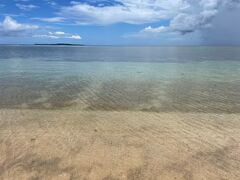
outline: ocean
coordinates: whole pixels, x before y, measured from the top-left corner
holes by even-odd
[[[35,179],[68,180],[72,179],[83,180],[156,180],[190,180],[209,179],[214,180],[225,179],[238,180],[240,176],[240,69],[240,47],[133,47],[99,46],[18,46],[0,46],[0,179]]]
[[[97,47],[91,46],[81,47],[61,46],[63,47],[51,46],[0,46],[0,108],[51,109],[72,108],[82,110],[131,111],[142,111],[165,112],[173,111],[190,112],[205,112],[228,113],[240,112],[240,47],[121,47],[101,46]]]

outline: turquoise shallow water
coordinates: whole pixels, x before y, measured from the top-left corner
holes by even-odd
[[[135,111],[142,111],[167,112],[172,111],[195,112],[238,113],[240,109],[240,47],[75,47],[33,46],[0,46],[0,108],[17,108],[52,109],[71,108],[82,110],[93,110],[120,111],[124,110]]]

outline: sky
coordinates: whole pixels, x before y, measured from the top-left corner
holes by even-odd
[[[0,44],[23,44],[46,43],[71,43],[91,45],[170,45],[174,46],[181,45],[240,45],[240,0],[78,0],[74,1],[66,0],[0,0]]]

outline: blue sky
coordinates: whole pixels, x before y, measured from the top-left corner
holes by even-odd
[[[95,45],[240,45],[240,0],[78,0],[74,1],[64,0],[0,0],[0,43],[5,44],[12,44],[19,43],[23,44],[42,43],[58,43],[62,42]]]

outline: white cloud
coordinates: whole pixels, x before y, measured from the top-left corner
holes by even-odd
[[[220,16],[223,17],[222,12],[227,11],[232,8],[239,11],[240,0],[106,0],[112,5],[104,6],[103,0],[91,0],[95,3],[87,3],[87,1],[78,1],[72,1],[67,5],[60,7],[60,3],[56,6],[60,8],[55,14],[56,17],[42,17],[32,18],[32,19],[51,23],[60,22],[67,22],[83,25],[87,24],[96,25],[106,25],[118,23],[139,24],[146,24],[146,27],[134,34],[145,34],[150,35],[165,34],[169,35],[172,34],[177,35],[181,34],[205,32],[214,25],[215,25],[214,20]],[[17,30],[11,30],[3,27],[3,23],[0,24],[0,33],[2,34],[3,30],[7,32],[32,30],[34,29],[34,25],[21,24],[12,19],[5,19],[8,28],[19,29]],[[65,33],[60,31],[54,32],[42,33],[47,31],[42,31],[34,35],[44,38],[66,38],[81,39],[80,35]],[[22,9],[32,9],[36,8],[35,5],[24,5],[28,2],[22,2],[23,4]],[[236,15],[231,23],[232,24],[237,23],[238,18]],[[51,3],[55,4],[55,0],[43,0],[47,3]],[[169,22],[167,25],[161,26],[161,20],[165,20],[165,22]],[[160,25],[153,25],[149,26],[150,23],[155,23]],[[29,1],[27,0],[14,0],[17,1]],[[99,3],[98,5],[90,5]],[[225,22],[221,23],[225,25]],[[223,26],[220,27],[224,29]]]
[[[16,6],[20,9],[24,11],[28,11],[38,8],[38,6],[30,4],[26,5],[25,4],[21,4],[17,3]]]
[[[142,24],[152,22],[156,22],[162,19],[173,17],[177,12],[182,11],[188,8],[189,4],[184,0],[148,0],[144,1],[138,0],[120,0],[119,3],[113,6],[93,6],[85,3],[73,2],[72,1],[71,6],[62,7],[59,15],[69,19],[73,19],[76,23],[81,24],[98,24],[103,25],[117,23]]]
[[[153,27],[149,26],[145,28],[141,31],[143,32],[158,33],[162,33],[168,31],[168,28],[166,26],[162,26],[155,28],[151,28]]]
[[[60,35],[65,35],[67,33],[64,32],[58,31],[51,34]]]
[[[62,22],[66,19],[62,17],[52,17],[50,18],[32,18],[32,19],[41,21],[46,22],[53,23],[58,22]]]
[[[27,2],[31,0],[29,0],[13,0],[16,2]]]
[[[190,33],[193,32],[204,29],[209,28],[212,26],[212,22],[215,17],[219,15],[221,11],[230,7],[233,8],[233,4],[238,5],[239,5],[240,1],[238,0],[201,0],[197,2],[199,3],[192,3],[188,10],[181,12],[181,11],[171,18],[170,17],[170,21],[169,25],[165,26],[156,27],[154,28],[150,26],[145,28],[138,33],[139,34],[148,33],[152,33],[156,34],[157,33],[174,32],[178,32],[182,34]],[[191,2],[190,0],[188,1]]]
[[[52,6],[56,6],[57,4],[55,1],[51,0],[43,0],[47,2],[46,3]]]
[[[58,39],[62,38],[67,39],[74,39],[78,40],[82,39],[80,35],[76,34],[72,34],[60,31],[56,31],[58,32],[48,32],[47,34],[43,34],[35,35],[32,37],[39,38],[43,38]]]
[[[2,23],[0,23],[0,36],[23,36],[30,33],[34,30],[40,29],[38,28],[40,27],[36,25],[24,24],[18,23],[18,22],[9,16],[6,16]]]
[[[41,34],[39,35],[34,35],[31,37],[40,38],[46,38],[57,39],[60,37],[48,34]]]
[[[154,33],[179,32],[180,34],[184,34],[200,30],[211,27],[212,20],[224,9],[231,7],[231,8],[235,7],[240,4],[240,0],[143,0],[118,0],[115,5],[107,6],[101,6],[103,5],[95,6],[89,4],[73,1],[72,1],[69,6],[62,7],[58,13],[58,15],[74,22],[80,25],[92,24],[97,25],[105,25],[117,23],[140,24],[159,22],[162,20],[169,20],[169,24],[165,26],[155,27],[147,27],[140,31],[140,33]]]
[[[23,24],[18,23],[18,22],[9,16],[6,16],[2,23],[0,25],[0,30],[5,31],[18,31],[31,30],[38,29],[39,27],[35,25]]]
[[[73,39],[77,39],[78,40],[82,39],[81,36],[77,35],[72,35],[67,38]]]
[[[15,20],[9,16],[6,16],[2,23],[0,23],[0,36],[12,36],[10,37],[19,36],[21,37],[25,36],[27,37],[44,38],[58,39],[62,38],[69,39],[74,39],[78,40],[82,39],[80,35],[76,34],[67,33],[62,31],[49,32],[45,34],[38,34],[44,29],[40,29],[40,27],[35,25],[25,24],[20,23]]]
[[[169,27],[171,30],[181,32],[183,34],[195,31],[198,27],[199,25],[199,21],[198,16],[192,15],[190,15],[182,13],[183,14],[179,14],[175,17],[174,17],[170,23]]]

